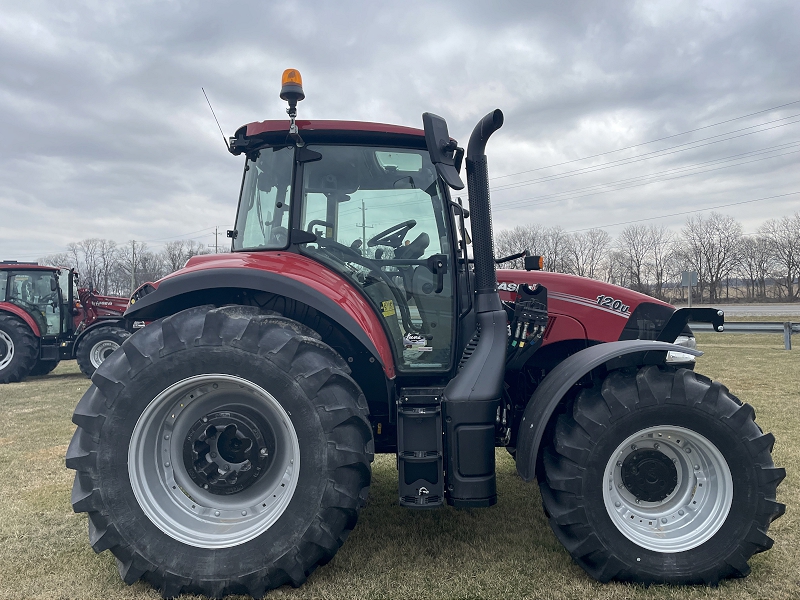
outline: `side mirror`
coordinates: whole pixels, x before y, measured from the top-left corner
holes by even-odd
[[[57,291],[58,287],[57,279],[54,276],[50,281],[50,288],[51,292],[53,292]]]
[[[457,152],[459,148],[456,142],[450,138],[446,122],[443,118],[435,114],[426,112],[422,114],[426,144],[432,162],[436,167],[438,173],[451,188],[458,190],[464,189],[464,185],[455,166]],[[463,156],[462,149],[459,156]]]

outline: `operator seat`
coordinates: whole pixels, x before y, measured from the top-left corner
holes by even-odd
[[[395,259],[415,260],[421,257],[430,244],[430,239],[427,233],[421,232],[413,241],[406,245],[398,247],[394,251],[394,255]],[[405,290],[406,300],[409,300],[412,296],[412,284],[414,267],[410,266],[397,267],[403,281],[403,286]]]

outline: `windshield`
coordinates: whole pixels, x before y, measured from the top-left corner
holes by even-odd
[[[245,174],[236,225],[236,236],[232,245],[236,250],[253,249],[283,249],[288,245],[289,212],[294,151],[294,147],[265,148],[257,152],[255,158],[247,160]]]
[[[302,251],[343,274],[364,291],[386,323],[394,341],[399,370],[447,369],[451,361],[453,307],[451,242],[448,233],[446,199],[427,151],[397,148],[313,145],[308,148],[321,155],[321,159],[304,164],[300,227],[316,236],[316,241],[304,245]]]
[[[26,272],[13,272],[8,276],[7,289],[7,297],[8,301],[21,307],[34,318],[44,335],[56,335],[60,333],[61,310],[56,274],[46,269]]]

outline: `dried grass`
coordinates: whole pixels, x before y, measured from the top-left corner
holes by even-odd
[[[499,503],[491,509],[459,510],[448,508],[418,513],[399,508],[396,502],[396,474],[393,456],[380,456],[376,460],[370,498],[355,531],[332,562],[319,569],[301,589],[283,588],[270,593],[270,597],[351,599],[392,598],[470,598],[615,599],[795,599],[800,597],[800,519],[796,510],[800,502],[800,350],[784,351],[781,336],[700,334],[699,346],[708,352],[699,361],[697,370],[725,383],[736,395],[755,406],[760,426],[776,435],[775,461],[790,473],[779,489],[779,500],[788,505],[787,514],[771,527],[776,547],[751,559],[752,574],[746,579],[725,582],[717,588],[598,584],[587,577],[555,539],[542,512],[537,486],[524,483],[516,474],[513,462],[504,450],[497,450]],[[144,583],[125,587],[116,572],[115,561],[108,552],[96,556],[87,543],[86,516],[73,514],[69,501],[73,473],[64,468],[63,456],[74,428],[69,419],[78,399],[89,384],[73,363],[63,363],[52,375],[0,387],[0,400],[6,411],[0,446],[0,598],[100,598],[139,599],[160,597]]]

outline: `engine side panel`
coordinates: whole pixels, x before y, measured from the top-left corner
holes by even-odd
[[[501,300],[513,303],[516,296],[517,285],[524,283],[529,285],[540,284],[548,289],[548,312],[552,315],[564,315],[580,322],[584,330],[586,339],[607,342],[619,340],[632,312],[643,302],[662,305],[674,311],[672,306],[646,295],[624,288],[596,280],[570,275],[540,271],[498,270],[497,275]],[[555,331],[544,339],[544,344],[553,343],[567,338],[557,336]]]

